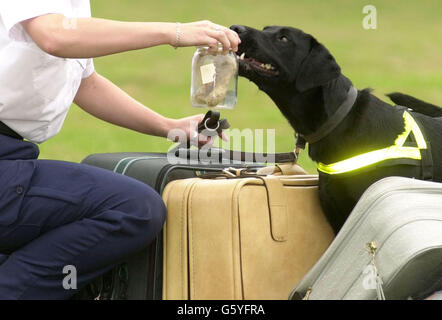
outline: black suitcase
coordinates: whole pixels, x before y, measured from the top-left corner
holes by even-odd
[[[189,178],[212,172],[218,172],[228,167],[252,169],[262,167],[263,164],[253,163],[255,157],[251,157],[252,162],[238,161],[222,161],[221,153],[216,162],[204,164],[200,161],[193,161],[193,165],[187,158],[179,164],[171,164],[166,154],[162,153],[109,153],[105,154],[94,154],[85,158],[82,163],[103,168],[132,177],[151,186],[161,194],[167,183],[174,180]],[[129,257],[126,261],[84,288],[76,295],[73,299],[98,299],[159,300],[162,296],[162,235],[160,234],[149,247]],[[186,157],[194,157],[189,149]],[[236,154],[244,159],[244,153]],[[227,154],[228,159],[233,155]]]

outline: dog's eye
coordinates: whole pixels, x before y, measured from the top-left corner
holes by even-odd
[[[280,41],[285,43],[289,42],[289,39],[285,36],[281,36],[277,39]]]

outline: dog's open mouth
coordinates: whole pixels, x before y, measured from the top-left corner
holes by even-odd
[[[271,63],[267,63],[261,62],[257,60],[254,58],[248,57],[246,53],[244,52],[240,54],[238,54],[238,58],[240,62],[240,66],[242,63],[242,67],[243,67],[247,70],[253,69],[263,74],[271,76],[277,76],[279,73],[277,69]]]

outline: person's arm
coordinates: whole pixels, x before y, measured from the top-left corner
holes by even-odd
[[[150,109],[132,98],[121,89],[105,78],[95,72],[91,76],[83,80],[74,100],[77,105],[87,112],[96,117],[110,123],[146,134],[162,137],[167,137],[168,133],[171,129],[181,129],[186,133],[188,140],[191,136],[191,131],[196,129],[196,124],[203,120],[204,115],[197,115],[182,119],[172,119],[166,118]],[[200,144],[206,144],[210,139],[200,135],[198,140]]]
[[[65,58],[92,58],[127,51],[151,47],[164,44],[183,47],[188,46],[208,45],[212,48],[217,48],[220,41],[226,51],[230,49],[236,51],[240,42],[239,36],[233,31],[227,28],[219,26],[209,21],[204,21],[182,24],[178,27],[177,23],[143,22],[124,22],[95,18],[81,18],[69,19],[60,14],[47,14],[21,22],[24,28],[38,46],[46,52],[52,55]]]

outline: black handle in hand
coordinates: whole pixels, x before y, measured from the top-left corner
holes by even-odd
[[[199,123],[198,128],[198,133],[202,133],[204,130],[204,135],[209,136],[213,136],[221,134],[222,130],[224,130],[230,128],[230,125],[228,121],[224,118],[220,120],[220,113],[217,111],[213,111],[209,110],[206,114],[203,120]]]
[[[292,152],[286,153],[269,154],[265,153],[261,154],[244,152],[213,148],[214,149],[207,150],[207,154],[202,156],[210,157],[217,156],[218,161],[222,161],[222,159],[234,161],[243,161],[259,162],[264,158],[273,158],[273,162],[279,163],[296,162],[297,158],[296,154]],[[223,130],[228,129],[230,125],[226,118],[220,120],[220,112],[209,110],[206,114],[203,120],[198,125],[197,133],[202,133],[207,136],[213,136],[221,134]],[[173,149],[172,152],[176,157],[183,157],[189,159],[201,159],[200,150],[190,150],[190,140],[186,146],[180,145]]]

